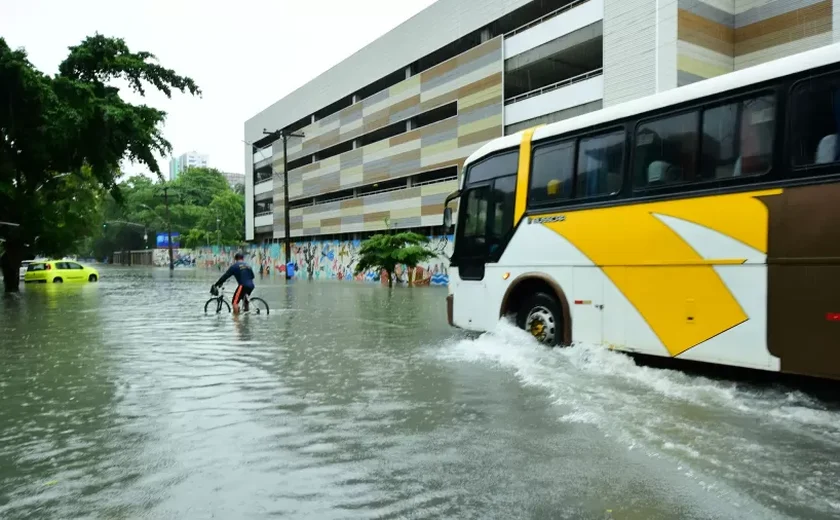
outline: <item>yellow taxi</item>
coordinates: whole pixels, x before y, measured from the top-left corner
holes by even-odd
[[[85,266],[77,262],[68,260],[32,261],[28,266],[24,278],[24,283],[53,283],[76,282],[95,282],[99,280],[99,275],[98,271],[90,267]]]

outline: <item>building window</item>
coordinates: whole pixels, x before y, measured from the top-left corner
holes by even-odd
[[[571,198],[573,185],[572,181],[574,172],[574,141],[570,140],[537,147],[533,153],[529,197],[529,204],[542,205]]]
[[[273,176],[273,169],[271,163],[258,168],[254,172],[254,183],[257,184],[271,180],[272,180]]]
[[[577,189],[575,197],[580,198],[614,195],[620,191],[623,181],[622,169],[625,132],[622,130],[581,139],[578,148],[577,173]]]
[[[792,96],[792,122],[791,129],[793,166],[805,166],[827,164],[840,162],[840,74],[831,74],[807,79],[795,84]]]
[[[690,112],[643,123],[638,126],[635,141],[635,162],[634,166],[635,188],[651,188],[695,181],[698,146],[697,136],[699,117],[698,112]]]
[[[273,212],[273,201],[269,200],[255,202],[254,209],[254,216],[260,216],[270,214]]]
[[[769,95],[736,102],[705,110],[703,114],[703,140],[701,144],[701,175],[704,180],[715,180],[746,176],[760,175],[769,171],[772,161],[775,127],[775,96]]]

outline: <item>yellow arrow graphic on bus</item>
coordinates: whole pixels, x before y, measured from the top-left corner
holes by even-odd
[[[653,215],[658,214],[676,217],[708,228],[728,236],[766,254],[768,210],[756,197],[778,194],[781,190],[768,191],[680,200],[564,213],[565,220],[544,225],[566,238],[603,271],[643,317],[673,357],[747,320],[748,316],[712,266],[744,262],[742,258],[705,259],[679,235]]]

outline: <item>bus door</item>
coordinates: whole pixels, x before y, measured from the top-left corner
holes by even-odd
[[[461,195],[459,206],[459,224],[456,229],[456,236],[452,262],[458,269],[458,276],[453,281],[459,305],[454,306],[454,321],[467,329],[480,326],[477,320],[486,311],[480,308],[482,302],[486,301],[485,267],[487,259],[488,245],[487,238],[487,216],[490,205],[491,187],[489,182],[479,185],[474,185],[465,190]]]
[[[459,298],[469,299],[476,303],[469,305],[470,312],[479,313],[482,318],[495,321],[498,317],[498,309],[483,308],[487,302],[488,290],[485,281],[485,277],[488,264],[495,264],[499,261],[514,228],[513,224],[516,186],[516,175],[505,175],[480,184],[472,185],[462,194],[459,215],[461,222],[457,230],[453,260],[458,268],[457,293]],[[476,323],[474,318],[465,322]]]

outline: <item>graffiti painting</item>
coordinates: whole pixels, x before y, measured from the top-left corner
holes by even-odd
[[[372,271],[355,274],[355,267],[359,259],[360,240],[325,240],[321,241],[292,242],[291,246],[292,260],[297,278],[318,280],[323,279],[348,280],[387,283],[383,273]],[[446,286],[449,281],[448,267],[452,249],[453,235],[431,236],[429,246],[436,254],[435,258],[416,266],[398,266],[394,274],[398,283],[417,285]],[[190,250],[186,249],[172,250],[176,267],[196,267],[221,271],[231,264],[237,248],[212,246]],[[285,274],[286,259],[281,244],[252,245],[242,250],[245,255],[245,261],[251,264],[258,276],[276,276]],[[169,261],[167,249],[157,249],[154,253],[154,264],[160,266],[168,266]]]

